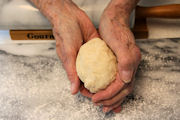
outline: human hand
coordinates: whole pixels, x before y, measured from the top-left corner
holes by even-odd
[[[138,66],[141,58],[140,49],[136,46],[133,33],[130,31],[127,20],[128,16],[124,16],[124,18],[122,18],[122,16],[116,14],[115,10],[110,8],[109,8],[104,11],[104,12],[101,18],[100,24],[99,27],[99,31],[102,38],[112,50],[115,54],[117,58],[118,66],[117,65],[118,71],[116,77],[116,79],[104,90],[102,90],[92,96],[92,100],[95,104],[99,105],[103,105],[103,111],[106,112],[112,110],[115,112],[120,112],[120,106],[123,101],[127,95],[131,93],[133,89],[133,85],[134,83],[133,79],[135,75]]]
[[[82,44],[93,38],[98,37],[98,34],[94,26],[91,21],[85,13],[80,9],[70,0],[45,0],[43,1],[39,0],[39,7],[42,12],[49,20],[53,26],[53,33],[56,40],[56,50],[58,55],[61,60],[66,71],[69,79],[71,82],[71,94],[75,94],[79,91],[80,87],[80,81],[77,74],[76,69],[76,65],[75,67],[77,53]],[[81,91],[86,91],[86,90],[82,85],[81,87]],[[86,92],[86,96],[90,95]],[[38,7],[38,2],[36,4]]]

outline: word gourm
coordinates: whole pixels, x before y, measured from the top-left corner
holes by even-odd
[[[28,33],[27,36],[28,39],[54,39],[54,36],[51,34],[38,34]]]

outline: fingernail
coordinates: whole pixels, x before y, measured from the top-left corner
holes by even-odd
[[[104,113],[106,113],[110,111],[111,110],[107,107],[106,106],[103,110]]]
[[[121,79],[126,83],[129,83],[131,81],[132,77],[132,71],[122,71],[121,75]]]

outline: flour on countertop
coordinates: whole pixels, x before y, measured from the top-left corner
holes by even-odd
[[[72,96],[70,92],[70,84],[61,63],[55,53],[55,44],[46,43],[42,44],[34,44],[33,48],[31,44],[20,44],[0,45],[0,115],[0,119],[5,120],[49,120],[47,119],[60,120],[62,119],[67,120],[106,120],[149,120],[153,119],[164,120],[178,120],[180,117],[180,80],[179,82],[180,74],[180,39],[163,39],[159,40],[137,40],[137,43],[141,49],[142,53],[142,61],[137,73],[135,87],[133,94],[128,96],[123,105],[123,109],[121,113],[117,114],[112,113],[104,114],[101,107],[94,106],[90,100],[78,93],[76,96]],[[26,55],[22,48],[23,47],[30,51],[38,51],[33,54],[30,52]],[[21,51],[17,49],[22,49]]]

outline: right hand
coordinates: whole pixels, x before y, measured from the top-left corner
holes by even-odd
[[[66,71],[69,79],[71,83],[71,92],[72,94],[76,94],[80,89],[80,81],[77,74],[76,69],[76,57],[79,50],[84,41],[85,42],[86,42],[91,39],[97,37],[99,37],[95,27],[94,26],[91,21],[85,13],[79,8],[70,0],[67,0],[63,2],[58,0],[54,0],[57,2],[53,2],[51,9],[50,9],[44,13],[49,19],[53,26],[53,33],[55,37],[56,41],[56,50],[58,55],[61,60]],[[82,86],[81,85],[81,90],[83,95],[90,97],[91,97],[91,94]]]
[[[140,62],[141,56],[140,50],[136,45],[134,36],[131,31],[129,27],[129,25],[127,21],[129,21],[129,12],[126,12],[123,10],[127,7],[123,5],[124,9],[120,6],[118,11],[117,3],[113,3],[115,4],[110,4],[110,7],[108,6],[103,13],[101,17],[101,19],[99,27],[99,31],[102,38],[112,50],[115,54],[116,55],[118,64],[117,65],[117,72],[116,79],[105,89],[98,92],[92,96],[92,101],[97,104],[102,105],[103,105],[103,111],[106,112],[112,110],[116,112],[120,112],[121,108],[121,103],[123,102],[127,95],[131,93],[133,89],[134,83],[134,77],[137,69]],[[129,0],[129,3],[126,5],[131,4],[132,4]],[[119,12],[122,11],[124,12]]]

